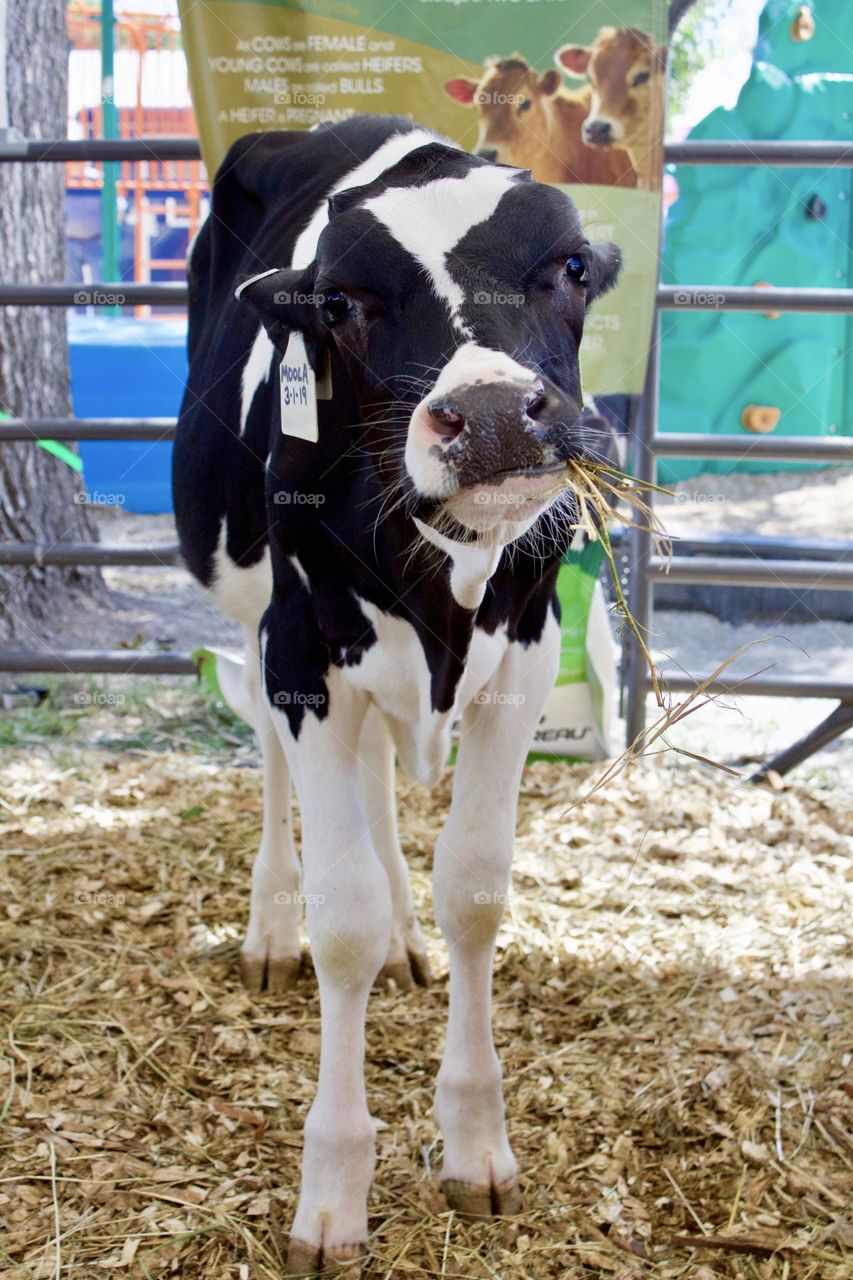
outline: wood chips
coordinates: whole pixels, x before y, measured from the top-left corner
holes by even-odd
[[[402,785],[401,830],[438,980],[428,992],[374,994],[368,1032],[367,1093],[379,1126],[377,1176],[371,1199],[372,1250],[365,1277],[593,1278],[842,1280],[853,1275],[853,1216],[848,1209],[853,1161],[849,942],[853,800],[795,789],[759,790],[717,773],[651,759],[631,767],[566,816],[566,810],[603,767],[537,763],[524,776],[515,880],[497,950],[494,1023],[504,1071],[510,1136],[520,1162],[526,1206],[518,1220],[463,1226],[448,1212],[437,1187],[441,1153],[430,1108],[446,1018],[446,955],[429,910],[429,857],[449,796],[449,778],[434,794]],[[319,1043],[318,1002],[310,975],[287,997],[252,999],[239,985],[235,952],[247,918],[249,871],[260,833],[260,773],[195,753],[86,749],[69,759],[44,751],[7,750],[0,774],[3,934],[0,1213],[5,1224],[0,1270],[8,1279],[179,1276],[184,1280],[249,1280],[283,1275],[281,1243],[293,1211],[304,1115],[312,1097]]]

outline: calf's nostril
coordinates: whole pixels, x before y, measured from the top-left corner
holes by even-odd
[[[429,426],[445,444],[451,443],[461,432],[465,425],[464,416],[453,402],[446,400],[437,400],[427,405]]]
[[[549,404],[550,398],[543,388],[538,388],[530,393],[524,402],[523,408],[527,418],[533,421],[538,421],[546,410]]]

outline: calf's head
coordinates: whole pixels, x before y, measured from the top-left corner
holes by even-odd
[[[565,45],[556,54],[557,65],[571,76],[587,79],[592,89],[590,112],[582,127],[583,141],[590,146],[617,146],[624,149],[649,147],[650,141],[660,130],[664,101],[667,46],[656,46],[649,34],[633,28],[603,28],[591,46]]]
[[[455,78],[444,84],[445,92],[459,104],[474,109],[478,125],[478,138],[474,153],[485,159],[505,164],[532,168],[536,173],[549,175],[549,165],[560,161],[550,153],[548,141],[552,131],[550,116],[552,100],[561,88],[561,76],[552,68],[541,74],[534,69],[517,53],[510,57],[488,60],[479,82],[468,78]]]
[[[319,374],[332,352],[334,396],[357,408],[364,448],[385,484],[401,488],[409,514],[430,520],[441,511],[451,527],[482,534],[501,527],[508,538],[530,526],[567,486],[567,461],[584,453],[578,352],[587,306],[615,282],[621,260],[615,245],[589,245],[572,201],[558,190],[532,182],[528,174],[493,165],[439,142],[414,151],[375,183],[333,196],[314,260],[308,268],[273,271],[244,284],[240,295],[257,308],[274,342],[284,351],[291,332],[302,332],[309,358]]]

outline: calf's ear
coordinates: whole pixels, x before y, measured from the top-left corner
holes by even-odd
[[[314,329],[315,310],[312,280],[305,271],[294,269],[272,269],[241,281],[234,293],[237,299],[247,303],[258,313],[273,344],[282,355],[286,353],[289,336],[293,331],[308,332]]]
[[[569,74],[577,78],[586,78],[591,53],[591,49],[577,45],[566,45],[559,49],[555,55],[556,65]]]
[[[587,306],[612,288],[618,279],[622,266],[622,251],[613,243],[606,242],[591,245],[591,260],[589,268],[589,283],[587,289]]]
[[[445,83],[444,88],[446,93],[460,105],[472,106],[478,82],[467,78],[455,78]]]
[[[539,91],[544,95],[550,97],[557,93],[561,84],[561,80],[558,72],[554,69],[547,69],[540,77],[537,84]]]

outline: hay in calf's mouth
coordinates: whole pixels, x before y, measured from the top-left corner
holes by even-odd
[[[628,528],[640,528],[650,533],[658,550],[668,545],[666,531],[643,496],[644,492],[661,491],[655,484],[638,481],[623,473],[602,464],[573,461],[569,465],[570,484],[578,512],[578,526],[591,541],[600,541],[604,549],[621,621],[633,632],[649,670],[653,690],[658,706],[666,711],[667,704],[662,691],[660,674],[648,647],[646,638],[628,606],[614,557],[609,534],[609,524],[619,523]]]
[[[655,752],[671,751],[739,778],[738,771],[723,763],[690,752],[669,742],[666,734],[686,718],[716,699],[709,690],[744,653],[763,642],[758,639],[738,648],[680,699],[670,692],[648,646],[648,638],[630,610],[624,593],[609,534],[609,524],[619,523],[628,528],[639,528],[650,534],[658,554],[671,554],[670,538],[644,495],[654,492],[671,493],[653,483],[641,481],[601,463],[573,461],[569,464],[570,485],[577,510],[577,525],[591,541],[600,541],[603,547],[616,600],[616,611],[622,627],[627,627],[634,636],[649,672],[651,687],[660,715],[628,744],[624,752],[613,760],[593,784],[593,790],[606,785],[632,763]],[[733,691],[753,677],[747,676],[734,681]]]
[[[448,1213],[439,1192],[440,1149],[430,1109],[446,1019],[446,952],[432,921],[428,890],[432,846],[447,808],[450,777],[434,793],[408,788],[402,793],[402,834],[437,981],[431,990],[370,997],[366,1087],[379,1127],[376,1183],[370,1201],[372,1240],[365,1278],[472,1277],[507,1280],[637,1280],[848,1280],[851,1172],[849,983],[850,853],[853,801],[792,788],[776,794],[656,760],[641,763],[595,793],[570,823],[561,817],[568,796],[586,786],[597,769],[537,763],[524,774],[514,880],[497,954],[494,1020],[505,1077],[510,1136],[520,1163],[524,1210],[513,1222],[465,1226]],[[3,937],[0,1186],[0,1271],[11,1279],[176,1276],[192,1280],[280,1280],[282,1237],[294,1210],[304,1117],[316,1083],[320,1009],[311,977],[280,999],[251,998],[238,983],[236,950],[248,911],[249,870],[260,836],[260,773],[191,752],[7,751],[0,765]]]

